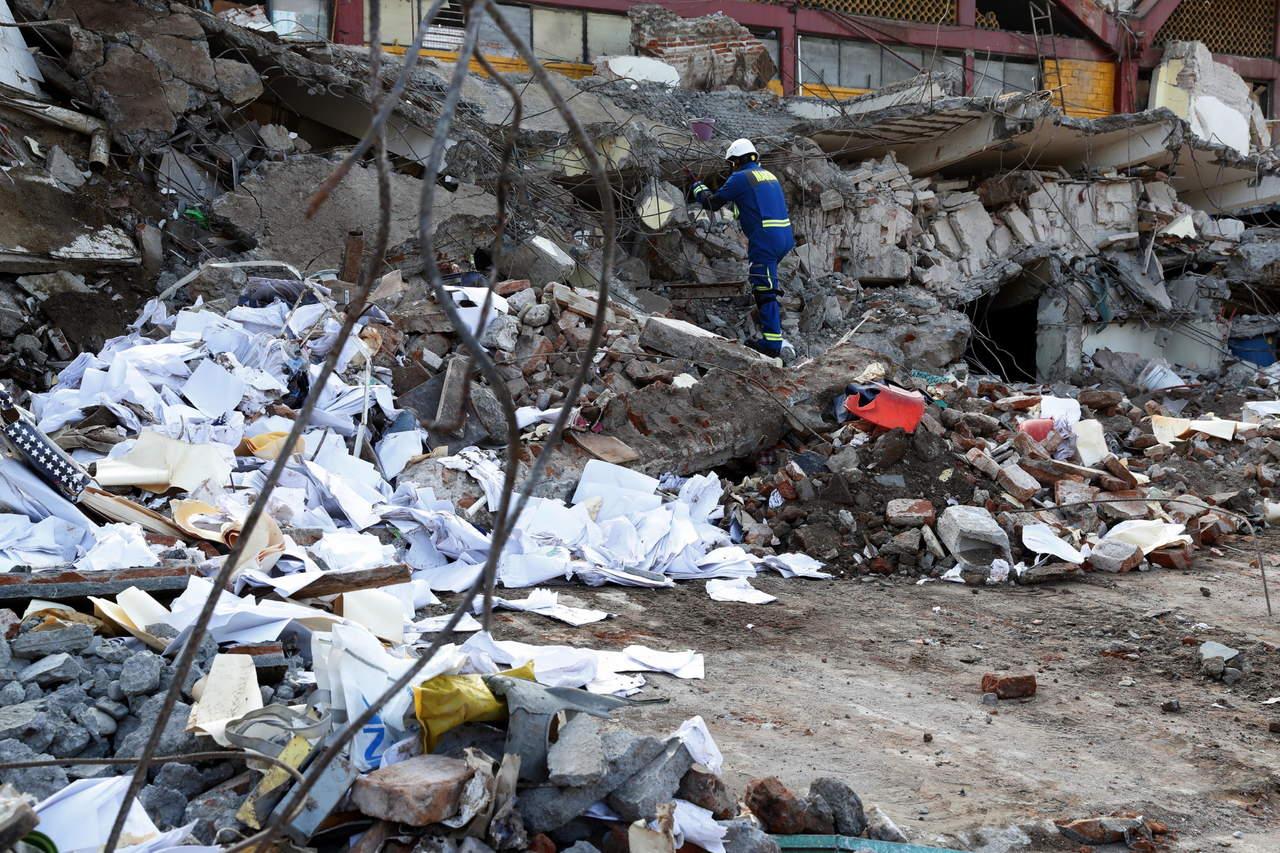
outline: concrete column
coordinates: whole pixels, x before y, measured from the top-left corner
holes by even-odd
[[[779,35],[779,73],[784,94],[789,95],[797,94],[798,90],[797,82],[798,76],[797,40],[798,32],[796,21],[796,8],[793,4],[789,9],[790,13],[780,20]]]

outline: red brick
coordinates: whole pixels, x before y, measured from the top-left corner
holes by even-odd
[[[932,525],[936,520],[936,512],[932,503],[925,499],[895,499],[888,502],[886,509],[886,519],[891,525],[907,527],[918,527],[924,525]]]
[[[521,291],[527,289],[531,286],[531,282],[526,279],[514,279],[505,281],[498,283],[495,287],[495,291],[498,295],[506,297]]]
[[[1185,570],[1193,567],[1195,550],[1193,545],[1188,542],[1151,551],[1146,558],[1153,563],[1164,568]]]
[[[999,699],[1009,699],[1035,696],[1037,689],[1036,679],[1034,675],[1024,675],[1001,677],[991,673],[983,674],[981,685],[981,693],[995,693]]]

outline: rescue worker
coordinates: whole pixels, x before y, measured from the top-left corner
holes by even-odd
[[[727,147],[725,156],[735,171],[715,193],[701,180],[695,181],[690,189],[691,197],[710,212],[730,204],[734,205],[741,228],[748,239],[749,280],[757,304],[762,340],[747,342],[748,346],[769,356],[779,356],[783,347],[778,264],[794,246],[794,236],[783,192],[776,176],[760,166],[757,149],[749,139],[737,139]]]

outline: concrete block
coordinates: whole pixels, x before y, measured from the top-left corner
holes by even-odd
[[[352,800],[362,813],[372,817],[413,826],[428,826],[457,815],[462,790],[473,773],[466,762],[440,755],[423,755],[375,771],[357,779],[352,789]]]
[[[84,672],[84,667],[80,660],[66,653],[47,656],[27,666],[18,673],[18,680],[22,682],[31,682],[42,686],[78,680]]]
[[[1086,560],[1086,566],[1096,571],[1114,573],[1123,573],[1138,567],[1145,559],[1141,548],[1134,544],[1112,540],[1103,540],[1091,551]]]
[[[987,564],[998,558],[1010,559],[1010,548],[1007,535],[987,510],[980,507],[958,505],[948,507],[939,518],[937,525],[937,535],[952,554],[960,560],[968,563]]]
[[[593,716],[580,713],[572,718],[560,731],[558,739],[548,750],[548,782],[553,785],[564,786],[579,786],[597,783],[604,777],[607,767],[604,754],[599,720]]]
[[[524,819],[526,828],[530,833],[549,832],[562,826],[580,815],[596,802],[605,798],[630,778],[663,753],[664,743],[653,737],[640,737],[627,732],[607,732],[602,738],[608,770],[601,780],[593,784],[575,787],[559,787],[547,785],[526,789],[520,795],[518,808]]]
[[[14,638],[10,643],[12,653],[18,657],[35,658],[63,652],[72,653],[81,652],[88,646],[94,635],[92,626],[81,624],[74,624],[66,627],[44,631],[31,631]]]
[[[673,741],[667,745],[663,753],[646,767],[635,774],[608,796],[608,803],[625,821],[653,818],[659,804],[671,800],[685,775],[693,764],[692,757],[683,742]]]

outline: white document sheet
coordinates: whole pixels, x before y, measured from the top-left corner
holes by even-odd
[[[710,598],[717,601],[737,602],[751,604],[769,604],[777,601],[776,597],[752,587],[746,578],[735,578],[733,579],[715,579],[707,581],[706,590]]]
[[[182,388],[182,395],[206,416],[213,419],[219,418],[236,408],[244,397],[245,385],[243,380],[220,366],[213,359],[206,359],[200,362]]]
[[[1032,524],[1024,526],[1022,534],[1023,545],[1030,550],[1037,554],[1048,554],[1077,565],[1084,563],[1084,558],[1080,551],[1064,540],[1058,537],[1052,528],[1046,524]]]

